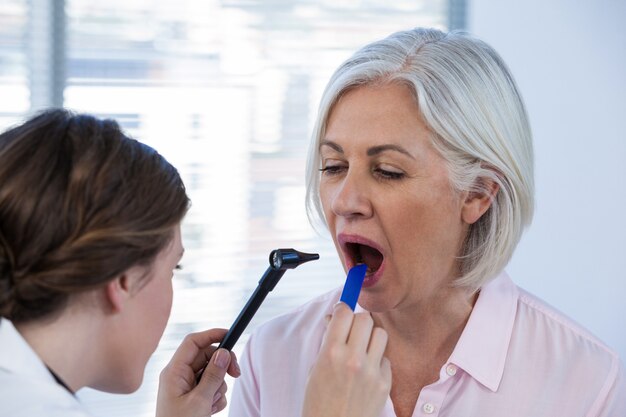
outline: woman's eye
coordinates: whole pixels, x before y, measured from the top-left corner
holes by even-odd
[[[341,173],[343,170],[348,169],[344,166],[340,165],[328,165],[318,170],[323,173],[321,174],[330,175],[335,175]]]
[[[380,178],[388,180],[397,180],[401,179],[405,177],[405,175],[403,172],[392,170],[381,168],[376,168],[374,171],[376,175]]]
[[[174,269],[174,270],[179,271],[183,270],[183,265],[181,264],[177,264]]]

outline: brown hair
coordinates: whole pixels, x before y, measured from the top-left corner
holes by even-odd
[[[18,323],[43,318],[61,310],[71,295],[101,286],[133,265],[149,265],[160,251],[171,241],[173,228],[182,220],[189,206],[189,200],[178,171],[152,148],[126,136],[115,121],[98,119],[88,115],[76,115],[61,109],[47,111],[0,135],[0,315]]]

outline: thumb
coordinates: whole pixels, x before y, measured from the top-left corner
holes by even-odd
[[[231,360],[231,356],[230,352],[222,348],[215,351],[204,371],[199,384],[196,388],[202,390],[202,395],[206,398],[212,398],[224,381],[225,375]]]

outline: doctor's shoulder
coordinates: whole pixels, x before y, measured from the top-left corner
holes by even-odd
[[[0,417],[39,417],[43,416],[50,417],[93,417],[80,403],[78,399],[57,384],[39,380],[34,380],[25,376],[8,373],[5,369],[0,369]]]

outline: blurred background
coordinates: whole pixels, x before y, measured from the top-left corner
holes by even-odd
[[[527,104],[535,137],[537,196],[537,214],[508,269],[514,280],[578,320],[626,358],[626,326],[620,324],[626,316],[626,136],[624,129],[626,86],[626,1],[600,0],[595,2],[486,0],[263,0],[108,0],[0,0],[0,129],[5,129],[44,107],[60,106],[117,119],[130,135],[156,148],[180,170],[194,204],[184,223],[185,256],[176,279],[173,312],[163,340],[149,364],[141,390],[129,396],[104,394],[86,389],[78,395],[96,416],[153,416],[159,373],[186,333],[213,327],[229,327],[268,265],[267,257],[272,248],[285,247],[320,253],[322,259],[288,272],[259,312],[234,350],[239,353],[253,327],[341,284],[344,276],[329,236],[316,234],[307,221],[304,208],[304,164],[310,133],[321,93],[333,70],[357,48],[396,31],[417,26],[468,30],[497,48],[511,68]]]

